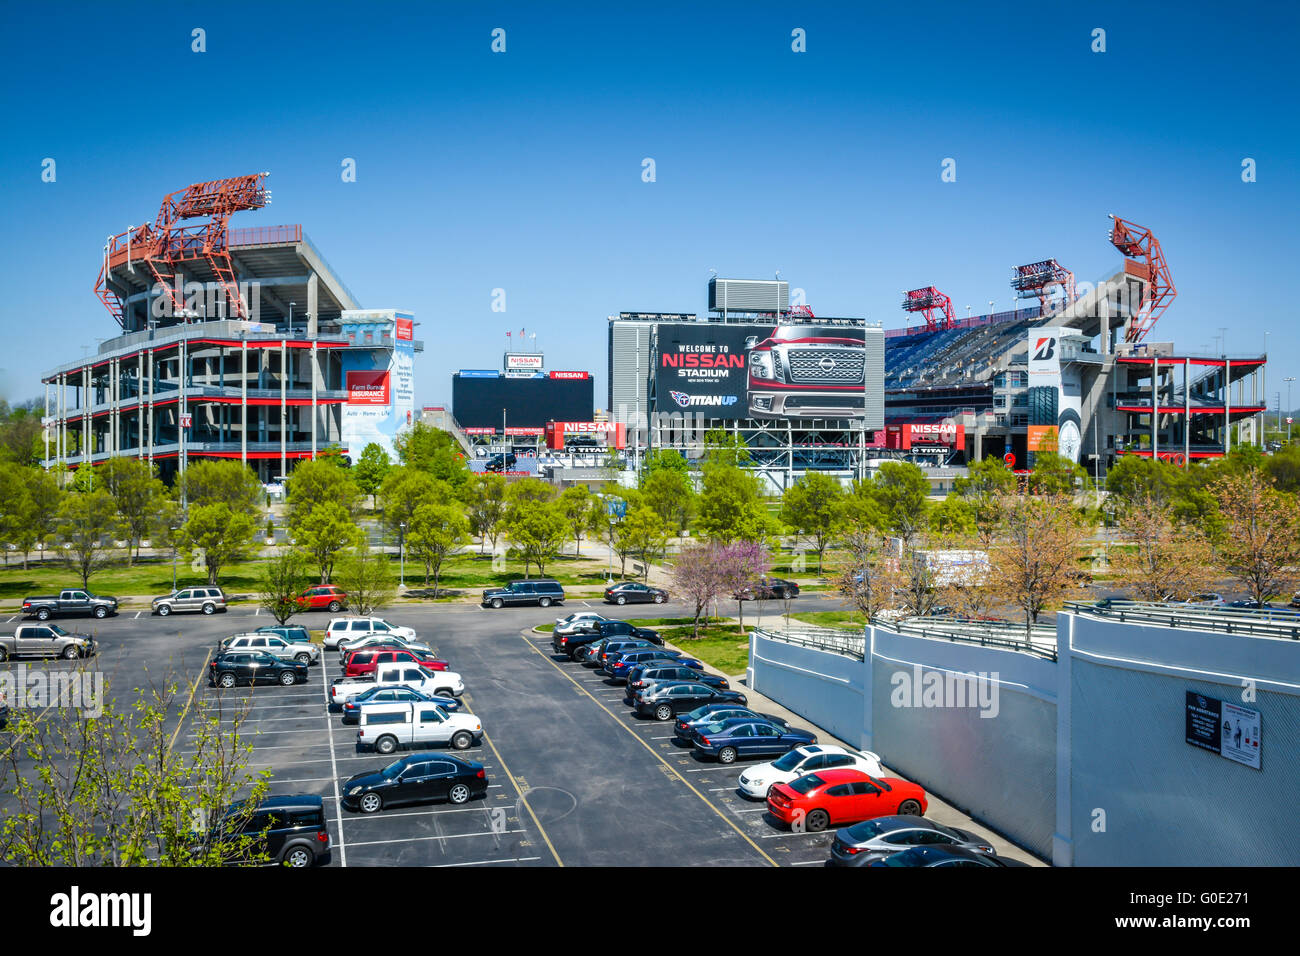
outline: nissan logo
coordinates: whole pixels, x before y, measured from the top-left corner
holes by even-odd
[[[829,356],[824,356],[818,363],[820,369],[824,372],[828,373],[835,369],[836,363],[834,359]]]

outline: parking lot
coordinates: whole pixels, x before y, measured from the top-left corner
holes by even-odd
[[[249,608],[235,608],[225,615],[158,618],[128,612],[113,620],[74,622],[71,628],[95,633],[102,643],[99,665],[118,689],[169,669],[186,679],[173,745],[182,755],[195,746],[189,695],[221,703],[226,715],[247,706],[242,732],[254,748],[251,768],[271,770],[272,792],[323,797],[332,843],[331,865],[518,866],[593,865],[691,866],[696,865],[821,866],[834,833],[790,832],[767,817],[764,804],[741,796],[735,782],[749,762],[721,765],[672,742],[672,723],[637,717],[623,701],[625,691],[592,670],[553,655],[549,636],[531,629],[583,604],[568,608],[484,610],[474,606],[401,606],[384,613],[390,622],[412,626],[466,682],[462,707],[479,717],[486,731],[482,746],[452,753],[485,766],[489,787],[486,798],[459,807],[444,803],[394,808],[369,815],[345,811],[339,804],[343,781],[354,774],[379,769],[396,758],[358,751],[355,729],[327,710],[325,691],[332,679],[341,675],[337,654],[327,650],[305,684],[221,690],[207,686],[207,655],[222,637],[273,622]],[[932,798],[928,816],[947,823],[987,833],[959,812]],[[322,613],[297,617],[294,622],[321,629],[330,615]],[[791,723],[815,731],[821,743],[843,743],[791,714]],[[994,836],[999,853],[1032,862],[1029,856]],[[751,706],[788,715],[780,706],[751,694]],[[683,613],[671,604],[655,609],[654,615]],[[628,607],[608,616],[642,616]]]

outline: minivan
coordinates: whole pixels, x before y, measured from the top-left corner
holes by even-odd
[[[484,590],[481,605],[487,607],[500,608],[507,605],[537,605],[545,608],[553,604],[562,604],[565,599],[564,591],[557,581],[550,579],[531,580],[514,581],[503,587]]]
[[[227,611],[227,600],[221,588],[204,586],[179,589],[166,596],[153,599],[151,605],[153,615],[166,616],[171,613],[196,612],[210,614]]]

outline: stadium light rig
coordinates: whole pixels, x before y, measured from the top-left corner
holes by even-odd
[[[911,313],[921,312],[925,319],[928,330],[951,329],[955,326],[954,312],[950,298],[932,286],[905,292],[902,307],[904,311]],[[941,312],[943,316],[942,322],[936,317],[936,311]]]
[[[1161,247],[1151,230],[1111,214],[1109,218],[1114,221],[1109,236],[1112,244],[1128,259],[1134,260],[1137,274],[1146,280],[1138,309],[1129,324],[1126,333],[1126,342],[1140,342],[1177,295],[1168,266]]]
[[[1024,299],[1038,297],[1041,315],[1047,315],[1049,308],[1049,304],[1056,290],[1061,289],[1063,296],[1061,307],[1067,306],[1077,298],[1074,274],[1060,265],[1055,258],[1013,267],[1010,286],[1017,292],[1018,298]]]

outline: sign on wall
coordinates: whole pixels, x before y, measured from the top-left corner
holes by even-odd
[[[1262,724],[1260,711],[1189,691],[1186,694],[1186,742],[1257,770],[1261,768],[1261,742]]]
[[[526,370],[539,371],[544,368],[544,359],[542,354],[534,353],[505,353],[505,370]]]

